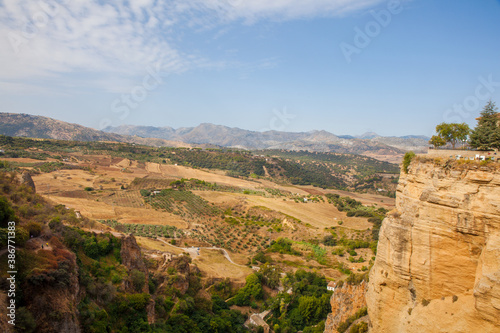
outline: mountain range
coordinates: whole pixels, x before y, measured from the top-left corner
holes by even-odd
[[[326,131],[294,132],[271,131],[259,132],[206,123],[201,124],[195,127],[185,127],[181,128],[125,125],[114,127],[107,127],[102,131],[45,117],[25,114],[5,113],[0,113],[0,134],[14,136],[81,141],[111,141],[141,144],[154,146],[189,147],[225,147],[254,150],[261,149],[281,149],[360,154],[388,161],[395,161],[400,159],[401,155],[410,150],[421,152],[426,150],[429,138],[422,136],[388,137],[379,136],[375,133],[366,133],[360,136],[338,136]]]
[[[0,134],[15,137],[25,137],[47,139],[83,141],[108,141],[140,144],[152,146],[190,147],[191,146],[180,142],[172,142],[167,140],[152,138],[145,138],[108,133],[80,125],[66,122],[46,117],[26,114],[8,113],[0,112]]]
[[[407,151],[423,152],[427,150],[429,138],[424,136],[384,137],[374,133],[366,133],[360,136],[338,136],[326,131],[294,132],[269,131],[263,132],[253,131],[206,123],[193,127],[186,127],[180,128],[124,125],[116,127],[106,127],[104,132],[125,135],[132,135],[147,138],[159,138],[172,141],[178,141],[193,144],[209,144],[226,147],[249,149],[281,149],[362,154],[386,160],[392,156],[399,156]]]

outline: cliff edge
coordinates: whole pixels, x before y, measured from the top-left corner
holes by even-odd
[[[486,163],[432,159],[424,156],[417,156],[410,165],[408,175],[402,172],[397,191],[396,208],[384,221],[380,233],[376,261],[370,273],[370,279],[366,299],[373,332],[500,332],[500,165],[492,162]]]

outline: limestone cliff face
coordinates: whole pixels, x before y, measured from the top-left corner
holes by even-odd
[[[373,332],[500,332],[500,165],[461,164],[451,161],[439,163],[424,157],[418,157],[411,163],[408,174],[402,173],[397,192],[396,209],[384,220],[380,233],[376,262],[371,271],[368,291],[366,297]]]
[[[335,333],[339,324],[343,322],[362,308],[366,307],[365,295],[367,288],[367,284],[363,281],[360,285],[352,285],[345,282],[342,286],[335,289],[330,300],[332,309],[332,313],[329,314],[325,323],[325,333]]]

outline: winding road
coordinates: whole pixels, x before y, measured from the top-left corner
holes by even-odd
[[[198,249],[216,250],[220,250],[223,254],[226,259],[231,263],[237,266],[243,267],[247,267],[248,266],[238,264],[233,261],[230,257],[228,252],[223,248],[215,247],[180,247],[173,245],[170,243],[160,238],[156,239],[168,245],[179,249],[190,254],[194,258],[200,255]]]

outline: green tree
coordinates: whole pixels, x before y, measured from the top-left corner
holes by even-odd
[[[431,144],[436,148],[438,148],[445,145],[446,144],[446,140],[440,136],[439,135],[435,135],[433,136],[432,136],[429,142]]]
[[[264,284],[273,289],[277,288],[279,286],[279,282],[281,277],[281,271],[278,266],[271,265],[267,263],[264,263],[260,268],[259,273],[262,274]]]
[[[493,101],[489,101],[486,105],[481,112],[481,116],[478,120],[478,124],[472,132],[470,139],[470,146],[477,149],[482,150],[496,149],[500,148],[500,129],[498,125],[499,119],[497,115],[498,109]]]
[[[22,227],[17,227],[15,233],[15,239],[16,245],[24,246],[25,245],[29,238],[29,233],[26,228]]]
[[[0,197],[0,227],[6,227],[8,226],[8,222],[12,221],[16,219],[15,214],[15,213],[9,202],[5,197],[1,196]]]
[[[132,270],[130,275],[132,284],[135,290],[138,292],[142,291],[146,281],[145,274],[142,272],[138,270],[134,269],[135,270]]]
[[[457,142],[468,140],[467,139],[470,133],[470,127],[465,123],[442,123],[436,126],[436,131],[439,137],[443,138],[447,142],[451,143],[454,150]]]

